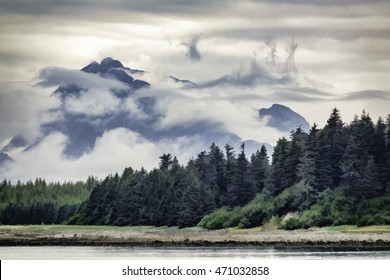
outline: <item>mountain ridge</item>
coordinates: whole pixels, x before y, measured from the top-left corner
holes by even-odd
[[[160,129],[158,125],[165,115],[156,109],[156,97],[141,93],[134,97],[134,92],[142,88],[150,88],[150,82],[136,79],[126,73],[130,71],[141,74],[146,71],[133,69],[126,67],[118,60],[109,57],[104,59],[99,63],[94,61],[82,68],[80,72],[90,75],[96,75],[101,78],[120,82],[125,87],[119,88],[108,88],[104,96],[97,96],[85,83],[81,84],[75,81],[71,83],[60,84],[51,96],[59,97],[61,104],[59,108],[53,109],[52,113],[56,113],[61,116],[60,118],[41,124],[41,137],[25,149],[27,151],[33,149],[48,135],[57,132],[64,134],[68,138],[63,153],[68,158],[78,158],[94,149],[97,139],[108,131],[119,128],[124,128],[136,133],[145,140],[153,142],[178,139],[182,137],[190,138],[194,137],[203,143],[205,150],[212,142],[222,146],[227,143],[236,147],[243,143],[247,143],[247,151],[248,155],[260,148],[262,144],[266,145],[269,150],[273,147],[269,144],[260,142],[255,139],[243,139],[238,135],[228,131],[223,123],[213,120],[197,120],[190,123],[180,124],[180,122],[168,128]],[[282,132],[286,131],[283,122],[289,122],[289,128],[295,129],[303,124],[305,130],[309,124],[303,117],[284,105],[275,104],[270,108],[259,108],[259,130],[262,118],[271,116],[268,126],[276,128]],[[168,76],[176,82],[187,84],[194,83],[189,80],[181,80],[172,76]],[[87,98],[97,98],[91,105],[83,104],[84,100],[91,101]],[[129,100],[134,103],[130,109],[122,107]],[[108,110],[97,111],[93,104],[98,104]],[[113,99],[113,105],[109,106],[107,98]],[[282,117],[277,116],[278,112],[284,112]],[[78,110],[74,110],[74,106],[78,106]],[[140,118],[133,114],[141,114]]]
[[[305,118],[287,106],[275,103],[271,107],[267,108],[263,108],[259,109],[259,118],[262,120],[268,117],[268,125],[278,129],[280,131],[285,132],[289,132],[296,129],[296,128],[301,127],[304,131],[308,132],[310,129],[310,125]]]

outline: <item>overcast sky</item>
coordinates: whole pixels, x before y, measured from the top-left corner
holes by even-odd
[[[14,134],[19,133],[34,139],[39,133],[39,125],[47,116],[41,112],[59,105],[56,101],[49,98],[52,88],[34,86],[42,77],[42,70],[57,67],[71,71],[82,68],[93,60],[99,61],[108,56],[118,59],[126,66],[147,71],[145,78],[154,88],[169,89],[170,84],[165,82],[164,78],[172,75],[181,79],[188,79],[200,85],[197,89],[175,92],[181,96],[196,95],[197,104],[183,112],[169,108],[170,102],[161,101],[160,105],[166,104],[167,117],[161,125],[169,125],[170,119],[180,119],[180,113],[191,112],[195,117],[206,104],[215,104],[228,113],[215,116],[211,112],[209,116],[222,119],[230,114],[231,130],[245,138],[255,137],[252,124],[243,125],[240,121],[246,121],[248,117],[243,117],[234,122],[231,112],[245,112],[278,103],[285,104],[302,115],[311,123],[324,124],[333,107],[340,108],[344,121],[349,122],[365,108],[374,119],[390,114],[390,1],[360,0],[329,0],[321,1],[257,0],[247,1],[219,0],[213,1],[147,0],[139,1],[117,0],[113,1],[97,0],[80,1],[76,0],[52,0],[12,1],[0,0],[0,144],[6,143]],[[289,58],[289,49],[292,39],[297,46],[294,57],[295,68]],[[189,102],[182,98],[175,102],[175,108]],[[276,136],[263,139],[274,143]]]

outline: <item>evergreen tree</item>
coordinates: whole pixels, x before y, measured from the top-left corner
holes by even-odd
[[[333,188],[337,187],[340,183],[342,172],[340,165],[341,160],[343,156],[346,147],[347,141],[347,137],[345,128],[343,123],[338,109],[334,108],[325,126],[321,132],[320,142],[321,150],[321,162],[322,178],[321,180],[323,185]]]
[[[372,148],[372,153],[374,157],[375,163],[378,169],[378,179],[384,190],[384,186],[386,185],[387,176],[388,176],[386,172],[386,125],[383,120],[382,118],[379,118],[375,126]]]
[[[233,187],[234,189],[234,181],[236,165],[236,156],[233,147],[226,143],[225,148],[226,157],[225,174],[225,183],[227,190],[228,194]],[[227,199],[230,200],[230,199],[231,198]]]
[[[298,166],[298,176],[299,180],[303,180],[303,184],[310,186],[314,189],[317,189],[317,191],[321,191],[318,183],[318,179],[317,179],[320,175],[318,171],[318,164],[320,157],[319,149],[320,149],[319,145],[318,134],[319,130],[315,123],[311,128],[309,134],[304,150],[302,157],[299,159],[300,163]]]
[[[168,170],[168,169],[173,162],[172,160],[172,156],[169,152],[168,154],[164,154],[160,157],[160,161],[159,166],[160,170]]]
[[[299,158],[298,173],[297,171],[298,179],[302,187],[302,191],[301,195],[302,197],[300,210],[304,210],[308,208],[315,200],[316,195],[320,192],[324,190],[324,186],[320,184],[319,179],[321,176],[321,172],[319,167],[320,159],[320,149],[318,136],[319,130],[315,123],[311,128],[309,134],[304,150],[303,155]]]
[[[281,186],[280,186],[282,190],[289,187],[298,182],[298,167],[300,159],[303,154],[303,150],[307,136],[307,135],[301,128],[297,128],[297,130],[293,131],[291,135],[291,141],[287,157],[286,157],[284,165],[284,169],[281,175]]]
[[[267,154],[267,151],[264,145],[262,145],[261,150],[257,150],[256,153],[252,154],[251,158],[250,175],[250,179],[251,183],[254,187],[255,194],[261,192],[264,188],[266,184],[266,180],[269,170],[269,162]]]
[[[377,196],[380,192],[380,184],[378,180],[378,170],[375,163],[373,155],[369,155],[366,160],[366,163],[363,170],[362,171],[362,175],[358,180],[357,185],[360,189],[361,195],[366,198],[371,198]]]
[[[273,196],[279,194],[283,190],[282,179],[284,172],[286,161],[290,148],[290,143],[287,139],[283,137],[278,140],[273,152],[272,159],[272,164],[269,176],[266,181],[265,194]]]
[[[243,205],[248,202],[254,196],[255,192],[253,187],[249,180],[248,175],[248,162],[246,158],[245,151],[245,145],[243,142],[241,146],[241,151],[238,156],[237,161],[234,172],[233,184],[229,187],[228,192],[229,197],[228,200],[229,206],[232,207]]]
[[[388,115],[385,131],[386,131],[385,144],[385,149],[383,153],[385,158],[382,167],[380,171],[381,176],[380,177],[383,182],[383,186],[386,192],[386,193],[390,193],[390,115]]]
[[[374,151],[373,146],[375,142],[372,137],[374,133],[374,128],[371,119],[363,112],[361,119],[355,117],[354,121],[350,124],[349,141],[341,162],[342,178],[342,183],[349,187],[349,193],[354,196],[359,198],[366,197],[364,198],[371,197],[379,191],[378,177],[377,168],[375,164],[374,157],[370,152]]]
[[[218,187],[219,193],[223,195],[227,190],[225,178],[224,157],[224,155],[221,149],[216,145],[212,145],[210,148],[210,163],[213,168],[213,174],[212,181],[214,181]]]

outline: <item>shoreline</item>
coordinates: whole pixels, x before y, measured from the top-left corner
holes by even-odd
[[[320,230],[297,230],[293,231],[277,230],[246,230],[232,231],[227,229],[221,230],[195,230],[170,228],[162,229],[98,229],[85,227],[81,228],[69,227],[69,229],[51,229],[49,225],[43,230],[25,227],[0,226],[0,247],[5,246],[120,246],[143,247],[263,247],[286,248],[371,248],[390,250],[390,232],[349,232]]]

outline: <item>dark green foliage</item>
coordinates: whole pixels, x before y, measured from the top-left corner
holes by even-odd
[[[367,201],[363,207],[357,213],[358,217],[357,226],[382,225],[390,225],[390,195],[386,195],[386,196],[374,198]]]
[[[127,167],[121,175],[110,175],[100,182],[90,176],[85,183],[46,184],[44,180],[38,179],[34,182],[18,183],[14,186],[5,180],[0,186],[0,223],[6,224],[57,223],[103,225],[144,225],[188,227],[197,225],[210,229],[233,227],[245,228],[263,225],[274,215],[280,221],[287,213],[294,212],[298,215],[288,220],[282,227],[289,229],[340,225],[344,224],[373,225],[390,223],[390,116],[385,122],[381,119],[374,125],[369,115],[364,112],[347,126],[342,122],[339,111],[334,108],[323,130],[313,125],[308,135],[299,128],[291,133],[290,141],[283,137],[277,141],[270,166],[264,145],[247,160],[243,143],[238,155],[228,143],[223,150],[213,143],[208,150],[200,153],[185,166],[181,166],[176,157],[169,153],[161,156],[158,168],[148,172],[143,168],[139,171]]]
[[[269,173],[269,162],[266,149],[264,145],[262,145],[260,152],[259,150],[251,156],[251,162],[249,170],[249,178],[253,186],[253,191],[256,193],[262,192],[264,189],[266,184],[266,180]]]
[[[273,198],[273,202],[275,209],[275,214],[279,216],[285,215],[289,212],[302,210],[302,206],[305,205],[306,200],[308,195],[307,186],[301,183],[297,183],[291,187],[286,189],[277,196]]]
[[[320,148],[321,146],[320,154],[321,160],[319,163],[322,174],[320,180],[320,184],[328,188],[334,188],[338,186],[341,179],[342,171],[340,166],[340,162],[343,156],[345,148],[347,144],[347,132],[343,122],[342,121],[339,111],[336,107],[332,112],[325,126],[320,133]]]
[[[334,190],[327,189],[318,196],[318,203],[314,205],[309,209],[301,213],[299,217],[292,221],[288,220],[283,228],[290,229],[315,227],[332,226],[351,224],[355,224],[359,226],[380,225],[386,225],[390,224],[390,196],[381,197],[365,200],[351,199],[346,193],[345,188],[337,188]]]
[[[334,190],[328,189],[319,194],[317,201],[317,203],[301,214],[300,221],[301,225],[306,228],[310,227],[314,227],[333,226],[347,224],[356,224],[356,218],[354,213],[356,209],[356,205],[355,201],[346,196],[344,188],[337,188]]]
[[[303,149],[303,153],[299,160],[297,176],[298,174],[298,181],[302,181],[304,185],[316,192],[322,191],[324,187],[320,184],[319,179],[321,176],[320,163],[321,159],[320,156],[319,131],[316,124],[314,124],[309,133],[307,140]]]
[[[302,129],[298,127],[296,131],[292,131],[289,151],[284,165],[284,170],[282,174],[281,181],[281,190],[285,189],[285,188],[289,187],[298,182],[298,166],[300,162],[301,157],[303,156],[303,152],[307,138],[307,134],[301,130]]]
[[[349,193],[354,196],[360,198],[368,198],[376,196],[381,192],[382,188],[380,184],[378,169],[375,160],[374,152],[375,150],[374,146],[375,141],[374,126],[369,116],[364,111],[361,119],[355,118],[349,128],[349,138],[348,143],[340,164],[340,167],[343,172],[341,176],[343,185],[349,186]]]
[[[274,207],[273,214],[280,217],[290,212],[299,212],[298,218],[289,219],[283,227],[287,229],[304,228],[315,226],[332,226],[344,224],[373,225],[389,223],[390,209],[385,203],[390,189],[389,184],[390,164],[389,153],[389,124],[379,119],[375,127],[368,114],[363,111],[360,118],[356,117],[350,125],[346,126],[342,123],[338,110],[334,109],[324,129],[320,130],[314,124],[308,136],[298,130],[292,133],[290,142],[283,138],[278,141],[274,151],[270,174],[266,179],[266,186],[263,191],[273,203]]]
[[[249,172],[248,167],[249,163],[246,158],[245,151],[245,146],[244,142],[241,146],[241,151],[238,157],[235,165],[234,174],[232,182],[229,186],[228,191],[229,200],[228,201],[228,205],[231,207],[240,206],[246,204],[255,195],[256,191],[253,184],[251,184],[249,176]]]
[[[380,166],[380,180],[383,182],[384,190],[390,192],[390,115],[388,115],[386,127],[386,133],[385,140],[386,138],[385,144],[385,148],[384,152],[381,152],[384,154],[384,158],[382,163]]]
[[[128,168],[125,170],[120,178],[116,176],[109,176],[92,191],[91,195],[75,218],[69,221],[73,223],[80,223],[104,225],[115,225],[122,226],[137,225],[174,226],[185,227],[195,225],[206,214],[215,209],[215,204],[212,192],[203,185],[200,182],[191,169],[182,167],[178,164],[176,159],[170,160],[169,157],[161,157],[162,163],[159,169],[155,169],[148,173],[138,172]]]
[[[241,207],[237,207],[231,210],[225,207],[218,209],[210,214],[205,216],[197,225],[208,229],[220,229],[229,227],[248,228],[260,226],[269,221],[272,216],[274,209],[273,205],[263,194],[258,194],[253,200],[246,205]]]
[[[233,218],[232,212],[229,211],[227,207],[223,207],[219,209],[218,209],[212,213],[202,218],[202,219],[198,224],[198,226],[203,227],[207,229],[218,229],[230,227],[233,223],[230,221],[234,219]]]
[[[93,177],[89,177],[89,185],[81,182],[73,183],[53,183],[47,184],[43,179],[38,179],[33,183],[30,181],[23,184],[19,182],[14,187],[10,182],[4,181],[0,185],[0,223],[3,224],[60,224],[67,220],[77,212],[81,203],[88,198],[90,191],[90,185],[95,184]]]
[[[292,218],[288,219],[286,223],[283,226],[284,229],[288,230],[292,230],[300,228],[302,228],[302,224],[300,222],[298,218]]]
[[[283,185],[284,172],[290,148],[290,143],[287,139],[283,137],[277,141],[272,157],[272,166],[270,172],[269,177],[266,184],[265,193],[269,195],[276,195],[282,191],[286,186]]]

